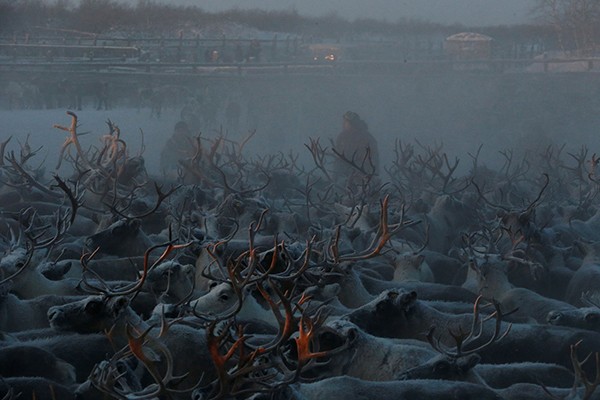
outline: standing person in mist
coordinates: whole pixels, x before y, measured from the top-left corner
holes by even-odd
[[[179,161],[182,160],[188,159],[194,156],[195,150],[193,144],[193,138],[190,129],[185,121],[180,121],[175,124],[174,131],[167,141],[160,155],[160,170],[165,176],[174,180],[178,178],[178,173]]]
[[[358,114],[352,111],[348,111],[343,116],[343,121],[342,130],[335,139],[334,148],[335,155],[334,166],[334,173],[337,179],[341,180],[343,179],[350,183],[358,184],[364,178],[379,174],[379,154],[377,140],[369,133],[367,123],[361,119]]]

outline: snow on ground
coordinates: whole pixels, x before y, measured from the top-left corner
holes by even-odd
[[[476,126],[481,127],[481,134],[461,135],[457,132],[436,136],[414,134],[403,137],[403,143],[414,143],[411,139],[417,139],[422,143],[436,147],[440,142],[452,161],[456,155],[461,161],[457,174],[467,173],[470,167],[469,154],[474,154],[480,144],[484,144],[480,160],[489,167],[500,167],[505,160],[497,151],[509,148],[516,150],[516,159],[524,151],[543,152],[550,143],[560,145],[567,143],[567,151],[576,152],[583,145],[596,152],[600,145],[596,136],[589,134],[588,124],[581,124],[576,118],[553,131],[531,132],[512,130],[513,125],[500,129],[487,125],[483,122],[473,121]],[[180,116],[179,109],[164,109],[160,119],[150,116],[150,109],[120,108],[99,111],[89,108],[77,112],[82,145],[86,149],[92,145],[101,146],[100,138],[109,132],[105,121],[110,120],[118,126],[132,156],[138,155],[142,144],[141,130],[144,134],[146,168],[151,175],[158,175],[160,153]],[[43,148],[32,161],[32,165],[44,165],[48,174],[54,173],[58,155],[68,133],[53,127],[56,123],[68,127],[71,120],[64,109],[48,110],[0,110],[0,142],[13,136],[6,151],[20,151],[19,142],[24,143],[28,135],[31,149]],[[330,146],[329,140],[337,133],[338,127],[334,122],[324,121],[322,131],[300,129],[282,139],[281,132],[277,127],[270,127],[268,121],[258,127],[255,135],[245,148],[245,154],[251,156],[293,152],[299,156],[299,162],[309,168],[314,167],[310,154],[304,145],[310,141],[309,137],[321,137],[321,144],[326,147]],[[382,120],[383,114],[368,119],[379,142],[381,159],[384,165],[389,165],[393,157],[393,144],[397,137]],[[225,132],[227,138],[236,141],[243,140],[248,134],[244,126],[251,126],[244,118],[239,132]],[[202,133],[204,138],[218,137],[218,131],[208,129]],[[63,174],[71,169],[66,167],[58,173]],[[421,122],[427,129],[427,119]]]
[[[103,111],[88,109],[76,112],[79,119],[79,133],[89,132],[81,137],[82,144],[86,149],[91,145],[100,146],[100,137],[108,133],[106,121],[110,120],[120,128],[122,137],[127,144],[131,155],[135,155],[139,153],[142,142],[142,137],[140,130],[144,133],[145,150],[144,154],[147,169],[150,174],[157,174],[159,170],[159,155],[166,141],[173,131],[174,126],[180,113],[172,110],[165,110],[159,119],[150,116],[150,110],[141,109],[139,113],[136,109],[124,108]],[[34,162],[40,163],[46,158],[45,164],[48,172],[52,172],[57,164],[59,151],[69,133],[52,127],[56,124],[69,126],[72,118],[66,114],[66,110],[54,109],[56,110],[0,110],[0,141],[5,141],[9,136],[13,137],[6,150],[19,151],[19,142],[24,143],[29,134],[29,142],[33,150],[43,146],[38,156],[34,157]]]

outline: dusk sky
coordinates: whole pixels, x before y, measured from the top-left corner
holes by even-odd
[[[220,11],[236,7],[240,8],[285,9],[289,10],[294,8],[303,14],[314,15],[320,15],[335,12],[340,16],[352,19],[365,17],[383,19],[390,21],[395,21],[401,18],[413,18],[443,23],[460,23],[471,26],[505,24],[514,24],[527,22],[533,18],[531,11],[536,0],[371,0],[367,1],[363,0],[172,0],[170,4],[196,5],[210,11]]]

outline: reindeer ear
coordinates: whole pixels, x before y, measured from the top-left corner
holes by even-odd
[[[416,291],[412,291],[408,292],[405,292],[400,295],[396,300],[396,304],[400,306],[404,311],[408,311],[414,304],[417,298],[417,294]]]
[[[196,269],[194,265],[188,264],[187,264],[182,267],[183,271],[186,275],[192,279],[196,278],[195,277],[195,273]]]
[[[6,282],[0,283],[0,298],[1,298],[8,295],[13,285],[13,283],[12,281],[8,281]]]
[[[130,227],[135,230],[139,229],[141,225],[141,220],[139,219],[134,219],[130,221],[129,224]]]
[[[339,283],[332,283],[334,284],[330,284],[326,286],[331,289],[334,295],[338,296],[341,290],[341,287]]]
[[[425,260],[425,256],[421,254],[414,256],[413,259],[413,265],[416,267],[418,267],[422,265]]]
[[[460,369],[464,372],[466,372],[473,368],[480,362],[481,358],[478,354],[469,354],[471,355],[464,356],[458,359],[457,363]]]
[[[574,242],[574,247],[584,255],[584,256],[589,254],[593,251],[593,247],[589,244],[579,240],[578,240]]]
[[[600,320],[600,316],[597,312],[593,311],[594,312],[587,313],[584,318],[586,322],[591,324],[595,324]]]
[[[115,316],[119,315],[122,311],[123,310],[129,306],[129,300],[127,297],[123,296],[118,296],[120,297],[115,298],[111,307],[111,310],[114,316]]]
[[[526,212],[520,213],[518,219],[519,223],[523,225],[529,224],[533,211],[533,209]]]
[[[474,260],[468,260],[466,263],[469,269],[470,269],[477,273],[480,273],[481,271],[478,264],[476,260],[472,259]]]
[[[120,235],[125,231],[125,227],[124,224],[119,222],[110,229],[111,235],[116,236]]]
[[[168,267],[164,270],[163,274],[173,274],[179,272],[183,267],[182,265],[174,261],[172,261]]]

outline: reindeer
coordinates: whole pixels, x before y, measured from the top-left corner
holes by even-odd
[[[259,320],[265,322],[273,327],[277,327],[277,322],[270,309],[263,307],[250,292],[252,291],[248,288],[242,292],[242,296],[240,299],[229,281],[212,286],[208,293],[203,296],[191,301],[189,305],[193,312],[199,315],[209,314],[215,316],[226,315],[230,314],[232,310],[239,308],[235,317],[241,321]],[[243,302],[240,308],[238,305],[239,302]]]
[[[66,333],[49,337],[45,334],[44,337],[20,342],[4,343],[0,344],[2,348],[9,349],[15,346],[25,345],[40,348],[50,353],[56,357],[73,366],[76,372],[76,381],[81,382],[86,379],[97,363],[114,353],[114,349],[109,339],[103,334],[88,334],[86,335]],[[35,358],[28,360],[28,363],[36,363]]]
[[[120,220],[110,225],[109,227],[86,238],[85,243],[87,248],[93,250],[99,248],[101,252],[116,255],[121,257],[134,256],[138,256],[143,253],[145,249],[152,246],[153,244],[140,228],[141,221],[135,220]]]
[[[581,299],[582,294],[588,292],[596,290],[600,281],[600,261],[598,257],[599,242],[587,245],[579,242],[578,245],[584,253],[585,255],[581,265],[577,270],[571,279],[568,285],[565,297],[565,301],[577,307],[585,306]]]
[[[0,179],[7,189],[1,189],[5,236],[21,231],[22,241],[11,240],[0,263],[3,284],[13,284],[0,299],[0,326],[13,331],[2,335],[0,354],[28,346],[27,361],[43,352],[76,368],[77,393],[84,398],[260,398],[367,397],[394,397],[538,398],[546,392],[552,397],[593,398],[598,379],[591,379],[594,366],[579,360],[576,351],[597,351],[600,340],[593,328],[594,310],[574,308],[584,290],[595,282],[593,248],[583,266],[570,247],[571,239],[594,238],[597,222],[592,205],[598,160],[594,155],[588,177],[585,156],[578,156],[575,170],[553,156],[542,162],[552,173],[530,181],[528,161],[513,165],[511,152],[502,153],[508,162],[498,174],[489,176],[495,189],[492,193],[455,175],[458,165],[437,147],[416,155],[408,146],[399,147],[391,188],[370,178],[351,193],[341,192],[328,174],[324,149],[314,140],[310,146],[316,169],[304,170],[292,154],[250,159],[241,154],[244,144],[231,143],[222,135],[204,149],[204,138],[197,138],[194,159],[180,163],[182,183],[192,178],[200,185],[181,191],[162,204],[177,188],[164,192],[158,184],[152,196],[142,159],[134,157],[112,122],[99,148],[83,149],[75,115],[71,114],[71,126],[58,159],[74,169],[72,180],[45,182],[43,171],[30,166],[34,152],[26,141],[20,152],[4,152],[8,141],[0,144]],[[539,218],[541,197],[549,198],[546,210],[577,209],[577,219]],[[96,236],[91,232],[103,218],[121,223]],[[83,293],[90,296],[70,299],[57,296],[39,297],[43,293]],[[378,219],[374,197],[392,191],[396,197],[384,197]],[[423,377],[468,380],[474,383],[406,379]],[[583,191],[573,202],[572,173]],[[558,289],[571,279],[568,304]],[[153,243],[164,243],[165,253],[153,257]],[[565,370],[572,365],[575,371],[575,386],[565,389],[572,375]],[[12,378],[15,390],[25,387],[26,378]],[[422,242],[424,236],[429,238],[417,252],[407,244]],[[171,233],[179,234],[186,245],[175,245]],[[532,203],[531,187],[543,186]],[[411,262],[394,268],[405,253]],[[52,325],[52,330],[16,331]],[[51,398],[48,384],[38,395]],[[278,192],[273,180],[287,180]],[[172,261],[165,258],[176,250],[183,250]],[[154,316],[146,320],[146,310],[156,307]],[[467,276],[463,287],[451,285]],[[87,245],[75,237],[89,237]],[[508,205],[496,206],[489,198]],[[548,282],[558,276],[563,283]]]
[[[512,310],[516,310],[513,316],[525,320],[529,319],[534,322],[544,324],[546,320],[549,311],[560,309],[568,310],[576,308],[569,304],[561,301],[545,297],[529,289],[515,287],[509,281],[507,275],[507,263],[490,254],[487,261],[478,263],[474,260],[469,261],[468,265],[469,271],[467,278],[463,286],[474,293],[481,293],[485,298],[497,300],[504,309]]]
[[[47,316],[47,312],[50,307],[67,303],[79,299],[78,297],[49,295],[41,295],[29,300],[23,300],[11,293],[0,294],[0,330],[7,332],[16,332],[34,329],[47,328],[49,327]]]
[[[370,381],[382,381],[397,380],[404,372],[424,363],[435,356],[435,352],[425,346],[421,342],[406,340],[401,341],[374,336],[366,333],[351,322],[343,320],[332,320],[323,326],[318,335],[319,345],[331,348],[347,343],[347,350],[333,356],[327,366],[318,374],[319,378],[344,375]]]
[[[76,382],[76,375],[75,368],[70,364],[58,358],[51,353],[38,347],[23,344],[0,348],[0,375],[5,378],[14,377],[38,377],[47,379],[59,384],[70,385]]]
[[[418,290],[423,299],[433,301],[443,301],[468,303],[472,303],[478,295],[459,286],[414,281],[400,282],[390,282],[377,279],[357,271],[349,275],[353,286],[363,285],[369,295],[371,300],[383,291],[393,289],[401,289],[409,291]]]
[[[309,400],[325,399],[340,400],[359,397],[366,400],[414,398],[431,399],[480,399],[501,400],[500,396],[491,389],[476,384],[461,382],[437,381],[433,384],[427,380],[372,382],[346,376],[341,376],[321,380],[314,383],[302,384],[291,387],[281,398],[285,398]]]
[[[204,332],[178,324],[168,324],[160,328],[153,328],[145,323],[129,306],[129,299],[124,296],[111,297],[97,296],[91,296],[81,301],[51,308],[48,312],[48,316],[51,326],[55,329],[86,334],[106,331],[110,333],[110,338],[119,349],[127,346],[130,335],[144,337],[149,334],[169,349],[173,356],[173,362],[174,374],[183,374],[189,371],[189,375],[185,379],[185,386],[192,389],[204,375],[209,380],[211,370],[206,341]],[[188,349],[195,349],[193,356]]]
[[[163,323],[160,329],[154,328],[145,322],[129,307],[130,301],[129,295],[137,295],[146,281],[149,272],[162,263],[171,252],[187,245],[164,244],[165,249],[158,259],[151,263],[150,258],[151,251],[162,246],[155,246],[147,249],[144,255],[144,268],[140,279],[123,288],[112,289],[105,285],[99,286],[93,282],[84,280],[83,286],[88,290],[96,290],[99,294],[80,301],[48,309],[48,316],[51,325],[54,329],[82,333],[111,332],[110,337],[118,348],[122,348],[131,341],[132,336],[138,338],[143,342],[145,337],[151,333],[159,345],[164,345],[169,352],[173,354],[174,360],[173,368],[175,374],[191,371],[188,377],[185,381],[188,388],[193,388],[204,375],[210,363],[207,351],[205,334],[185,325]],[[191,357],[186,353],[188,348],[203,349]],[[210,374],[206,373],[206,379],[210,379]]]
[[[34,377],[20,377],[16,378],[3,378],[0,382],[0,395],[4,399],[10,400],[18,397],[12,397],[21,395],[25,398],[34,398],[38,400],[70,399],[74,397],[74,391],[69,387],[44,378]]]
[[[556,310],[549,312],[547,318],[547,322],[550,324],[564,326],[569,326],[580,329],[585,329],[599,332],[600,306],[597,297],[597,292],[587,292],[587,293],[582,294],[581,300],[589,307],[575,308],[577,309]]]
[[[550,311],[547,315],[546,319],[549,324],[560,326],[574,327],[574,328],[590,330],[600,333],[600,310],[596,307],[586,307],[578,308],[572,307],[574,308],[561,309]]]
[[[473,316],[466,314],[453,315],[440,312],[418,300],[415,292],[407,292],[399,290],[389,290],[381,293],[376,299],[362,307],[351,312],[344,317],[371,334],[384,337],[409,338],[423,340],[427,338],[422,332],[428,332],[432,325],[439,326],[450,326],[467,333],[473,323]],[[524,362],[531,361],[553,363],[567,367],[570,365],[568,346],[581,341],[586,350],[593,350],[600,340],[594,332],[561,327],[512,323],[511,335],[489,348],[484,348],[479,354],[483,362],[505,363],[510,362]],[[449,346],[454,340],[449,332],[442,332],[438,341]],[[548,352],[547,347],[550,342],[558,351]],[[484,327],[483,332],[492,338],[489,329]],[[500,328],[507,329],[507,323],[500,323]]]

